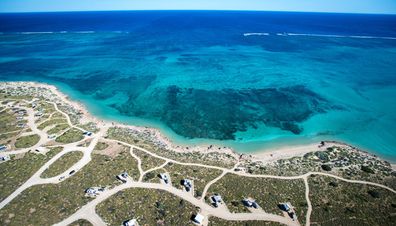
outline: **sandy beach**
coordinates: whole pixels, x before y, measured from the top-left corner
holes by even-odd
[[[266,163],[272,162],[281,159],[291,158],[297,156],[302,156],[308,153],[316,151],[326,150],[326,148],[334,146],[345,147],[353,147],[342,142],[332,141],[326,141],[323,146],[319,142],[303,145],[278,147],[271,149],[265,149],[249,154],[245,153],[241,154],[231,148],[225,147],[218,147],[213,145],[185,146],[174,144],[169,138],[162,134],[160,130],[155,128],[143,127],[128,125],[111,121],[102,120],[92,115],[83,104],[75,100],[70,99],[67,95],[61,92],[56,86],[44,83],[30,82],[7,82],[8,85],[19,87],[27,87],[44,88],[49,90],[58,97],[60,101],[65,103],[71,106],[79,112],[81,116],[80,123],[83,124],[89,122],[95,122],[99,127],[104,126],[115,126],[132,130],[136,132],[145,134],[147,136],[153,141],[177,152],[191,152],[210,153],[215,152],[229,154],[235,156],[236,159],[241,157],[248,158],[254,161],[260,161]],[[391,166],[396,170],[396,163]]]
[[[285,159],[298,156],[302,156],[308,153],[318,151],[323,151],[330,147],[336,146],[341,147],[348,147],[348,145],[339,142],[331,141],[326,141],[323,146],[319,143],[314,143],[306,145],[290,146],[285,146],[280,148],[268,149],[264,150],[253,155],[254,159],[265,162],[270,162],[282,159]]]
[[[307,203],[311,203],[311,199],[314,189],[310,190],[309,181],[325,176],[346,182],[380,187],[394,193],[394,189],[378,182],[374,176],[386,174],[386,178],[390,178],[390,164],[350,145],[336,141],[323,141],[306,145],[297,145],[268,149],[252,154],[240,154],[229,148],[221,148],[211,145],[184,146],[176,145],[157,129],[128,125],[102,120],[90,114],[83,104],[72,100],[54,86],[44,84],[26,83],[0,83],[0,88],[9,92],[1,93],[7,101],[1,102],[5,109],[15,106],[26,108],[29,116],[28,123],[32,131],[40,136],[38,144],[6,153],[19,154],[37,150],[49,141],[46,131],[38,129],[35,121],[33,108],[41,112],[44,104],[51,103],[57,112],[66,116],[67,124],[80,134],[92,129],[93,134],[80,138],[86,140],[61,144],[62,150],[46,163],[21,186],[11,192],[0,204],[0,209],[5,208],[26,190],[35,185],[70,183],[69,177],[78,178],[75,175],[92,177],[92,173],[76,173],[89,164],[99,164],[104,167],[94,167],[94,174],[111,171],[119,179],[119,170],[126,170],[110,167],[103,162],[109,162],[122,167],[131,166],[131,158],[137,159],[135,172],[139,172],[135,178],[128,176],[129,172],[124,171],[122,184],[109,187],[102,187],[101,193],[93,197],[97,197],[66,218],[52,220],[60,225],[68,225],[78,219],[86,219],[95,225],[107,225],[106,220],[101,212],[96,212],[97,206],[122,190],[134,188],[155,189],[171,193],[190,203],[209,220],[211,216],[240,221],[255,220],[268,220],[289,225],[301,225],[285,212],[283,217],[276,214],[272,215],[260,207],[242,216],[230,211],[224,200],[219,206],[208,205],[206,199],[212,192],[211,188],[216,182],[231,192],[250,192],[243,184],[250,186],[256,177],[258,190],[250,193],[261,194],[268,192],[299,192]],[[196,176],[204,178],[205,184],[201,193],[191,192],[172,185],[172,181],[156,183],[146,180],[148,173],[163,169],[168,177],[178,180],[177,175],[197,181]],[[56,176],[47,178],[41,176],[62,157],[77,150],[83,152],[79,161]],[[373,173],[374,182],[348,176],[362,171]],[[310,214],[300,211],[299,220],[305,215],[306,225],[310,225]],[[317,151],[326,151],[326,153],[319,153],[301,158],[291,158]],[[232,188],[236,183],[241,185],[231,189],[227,186],[221,185],[229,178]],[[106,142],[104,149],[96,148],[100,142]],[[180,171],[172,171],[175,165],[182,167]],[[153,179],[160,179],[162,174],[154,174]],[[87,191],[88,185],[82,185],[79,189]],[[173,151],[184,153],[195,152],[187,155],[173,153]],[[90,127],[85,124],[93,122],[98,125]],[[192,167],[206,168],[204,172]],[[264,187],[276,181],[275,186]],[[175,160],[170,157],[183,156]],[[69,189],[70,185],[66,185],[62,189]],[[218,172],[214,174],[210,173],[211,169]],[[111,176],[110,181],[114,181],[115,177]],[[344,169],[348,178],[344,178]],[[284,183],[283,187],[278,187],[280,183]],[[223,190],[220,194],[229,194]],[[308,213],[312,207],[308,204]],[[297,199],[289,202],[298,203]],[[205,153],[215,153],[206,156]],[[186,159],[184,156],[194,156]],[[206,165],[209,161],[213,165]],[[373,164],[369,168],[366,164]],[[181,179],[182,182],[190,179]],[[97,155],[93,157],[94,150]],[[326,160],[320,157],[326,156]],[[329,188],[327,184],[323,188]]]

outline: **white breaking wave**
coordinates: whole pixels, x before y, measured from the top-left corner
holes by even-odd
[[[94,31],[77,31],[73,33],[87,34],[91,34],[96,32]]]
[[[368,39],[387,39],[396,40],[396,37],[392,37],[376,36],[369,36],[351,35],[336,35],[328,34],[330,35],[322,34],[313,34],[295,33],[286,33],[287,36],[306,36],[321,37],[325,37],[342,38],[351,38]]]
[[[13,34],[22,34],[26,35],[41,34],[64,34],[68,33],[73,34],[89,34],[98,33],[95,31],[26,31],[24,32],[0,32],[0,35]],[[115,33],[124,34],[128,34],[131,32],[127,31],[103,31],[103,33]]]
[[[267,36],[271,34],[268,33],[245,33],[243,34],[246,38],[246,36]]]
[[[43,31],[41,32],[17,32],[17,34],[52,34],[56,32],[47,31]]]
[[[112,31],[112,33],[118,33],[123,34],[121,33],[129,34],[129,31]]]
[[[274,35],[281,36],[301,36],[320,37],[340,38],[348,38],[367,39],[379,39],[396,40],[396,37],[378,36],[374,36],[354,35],[346,35],[326,34],[317,34],[297,33],[277,33]],[[271,35],[268,33],[244,33],[243,36],[261,36],[265,35],[266,36]]]

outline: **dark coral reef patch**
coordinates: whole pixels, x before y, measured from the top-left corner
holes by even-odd
[[[154,89],[150,95],[152,99],[132,97],[127,102],[115,107],[123,114],[142,117],[159,119],[166,124],[177,133],[188,138],[205,138],[225,140],[230,139],[235,139],[235,133],[239,131],[245,131],[250,127],[254,128],[263,123],[268,126],[277,127],[283,130],[287,130],[294,134],[300,134],[303,129],[299,124],[313,115],[325,112],[331,108],[331,104],[319,95],[315,93],[303,86],[294,86],[279,88],[251,89],[233,89],[211,90],[188,88],[183,88],[176,86],[170,86],[165,88],[160,88]]]

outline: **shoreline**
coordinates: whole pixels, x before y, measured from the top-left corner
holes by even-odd
[[[320,145],[320,141],[302,145],[284,145],[272,148],[261,149],[251,153],[240,153],[230,147],[222,147],[213,145],[209,143],[207,144],[192,145],[176,144],[157,128],[131,125],[123,123],[101,119],[96,116],[92,115],[84,104],[77,100],[73,100],[67,95],[61,91],[56,86],[51,84],[32,81],[19,81],[17,82],[0,82],[0,83],[12,86],[42,88],[47,89],[59,98],[63,102],[71,106],[79,112],[81,117],[80,122],[82,124],[89,122],[93,122],[99,126],[107,126],[131,129],[133,131],[147,135],[150,140],[171,150],[178,152],[190,152],[211,153],[215,152],[233,155],[236,158],[244,157],[256,161],[267,163],[273,162],[278,160],[301,156],[311,152],[319,151],[323,151],[332,146],[347,147],[360,151],[368,155],[374,156],[389,162],[394,170],[396,170],[396,163],[391,160],[379,157],[374,153],[363,150],[346,143],[338,141],[328,141],[324,140],[325,145]]]

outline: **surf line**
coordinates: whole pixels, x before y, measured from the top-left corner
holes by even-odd
[[[279,36],[301,36],[320,37],[340,38],[347,38],[366,39],[381,39],[392,40],[396,40],[396,37],[378,36],[374,36],[354,35],[346,35],[326,34],[316,34],[298,33],[277,33],[274,35]],[[250,33],[245,33],[242,35],[246,37],[249,36],[268,36],[272,34],[268,33],[263,33],[257,32],[254,32]]]

